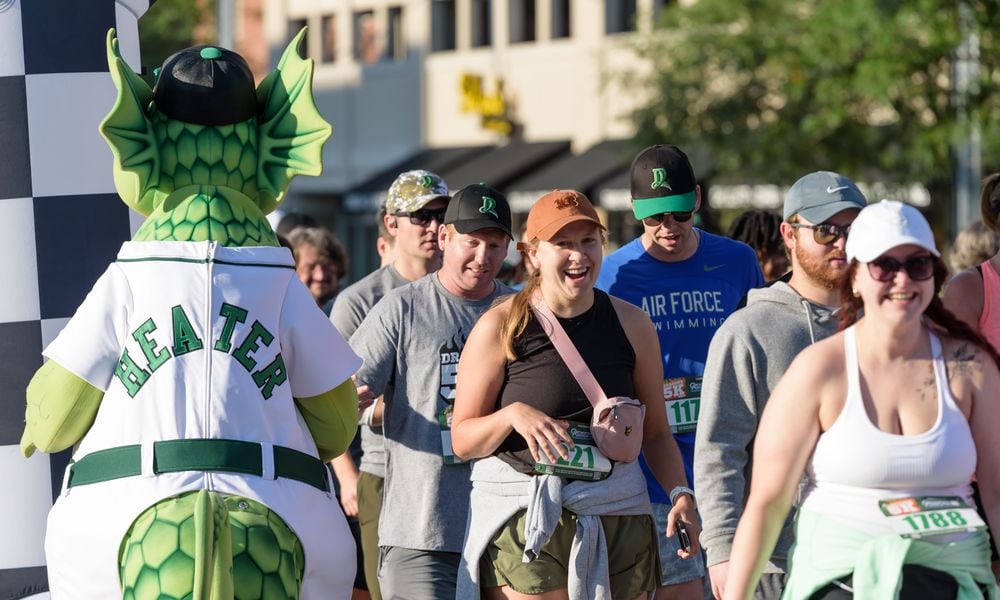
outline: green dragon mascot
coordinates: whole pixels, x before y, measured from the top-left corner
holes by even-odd
[[[332,131],[312,99],[312,63],[297,53],[305,30],[290,43],[276,69],[256,88],[247,64],[234,52],[210,46],[189,48],[167,58],[152,91],[122,60],[113,29],[108,35],[107,52],[118,100],[99,128],[113,151],[115,184],[124,202],[148,218],[99,280],[59,336],[43,351],[48,360],[28,384],[23,454],[76,447],[48,521],[45,546],[52,597],[83,599],[235,599],[349,598],[355,569],[354,544],[323,463],[343,452],[356,431],[358,401],[350,376],[361,364],[295,276],[292,255],[279,245],[265,217],[281,200],[292,176],[320,174],[322,146]]]

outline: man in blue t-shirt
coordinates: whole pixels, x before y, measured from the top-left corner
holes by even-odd
[[[670,425],[682,453],[688,480],[692,482],[693,447],[699,411],[701,381],[711,337],[750,289],[765,284],[754,251],[745,244],[694,228],[693,216],[701,204],[701,192],[686,154],[673,145],[656,145],[641,151],[631,165],[631,190],[633,213],[643,224],[643,234],[605,258],[596,286],[645,310],[658,331],[664,374],[664,398]],[[661,536],[660,554],[662,587],[658,589],[655,598],[702,598],[705,566],[702,560],[682,560],[677,554],[678,540]],[[688,487],[664,491],[642,461],[658,530],[664,531],[672,500],[682,493],[694,494]]]

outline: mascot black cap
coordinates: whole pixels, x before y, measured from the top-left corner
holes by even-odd
[[[194,46],[173,54],[164,61],[153,91],[153,99],[158,110],[172,119],[194,124],[209,126],[227,125],[246,121],[257,114],[257,99],[253,76],[245,60],[235,52],[212,46]]]

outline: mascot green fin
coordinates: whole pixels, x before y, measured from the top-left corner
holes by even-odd
[[[275,70],[260,83],[257,90],[259,127],[258,204],[264,214],[271,212],[281,201],[291,179],[298,174],[318,176],[322,169],[322,146],[332,133],[332,127],[320,114],[315,104],[312,92],[313,60],[301,58],[298,50],[306,31],[304,27],[286,48]]]
[[[153,92],[145,82],[135,74],[121,56],[115,30],[110,29],[107,36],[107,56],[110,74],[117,91],[117,97],[113,108],[100,125],[99,130],[110,146],[113,156],[113,173],[115,184],[120,196],[127,205],[147,217],[171,190],[159,190],[160,154],[153,129],[145,111],[152,101]]]
[[[93,423],[104,395],[102,391],[60,366],[55,361],[49,360],[35,374],[29,383],[26,395],[25,430],[20,443],[21,450],[25,457],[31,456],[36,449],[46,452],[56,452],[68,448],[81,440]]]

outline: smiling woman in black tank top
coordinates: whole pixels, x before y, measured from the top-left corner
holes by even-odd
[[[593,289],[601,265],[603,228],[590,202],[579,192],[557,190],[540,198],[529,213],[526,242],[519,245],[537,269],[522,291],[484,314],[471,333],[460,359],[452,432],[452,449],[464,459],[479,459],[473,467],[473,506],[466,538],[466,569],[487,598],[512,598],[554,593],[557,598],[591,584],[592,573],[575,579],[568,570],[577,523],[598,515],[607,550],[597,561],[605,566],[613,598],[627,600],[643,598],[656,587],[658,564],[655,535],[674,534],[679,520],[685,524],[693,545],[682,557],[696,555],[698,529],[693,498],[681,494],[670,516],[670,532],[654,532],[642,476],[637,463],[617,463],[604,481],[570,481],[543,474],[539,487],[562,487],[562,516],[537,555],[545,560],[522,561],[522,554],[533,556],[525,530],[526,515],[514,495],[494,498],[513,506],[498,524],[494,515],[477,512],[478,500],[488,506],[496,482],[530,482],[536,463],[567,461],[575,445],[568,429],[570,421],[589,425],[592,407],[530,308],[533,300],[547,304],[607,396],[634,396],[646,405],[643,446],[649,465],[665,489],[687,485],[680,455],[667,424],[662,397],[662,370],[656,334],[648,317],[638,308]],[[605,510],[600,501],[579,515],[568,509],[581,488],[596,497],[610,499]],[[625,502],[614,494],[631,486],[643,497],[626,512],[611,508]],[[487,529],[483,548],[474,546],[483,527]]]

